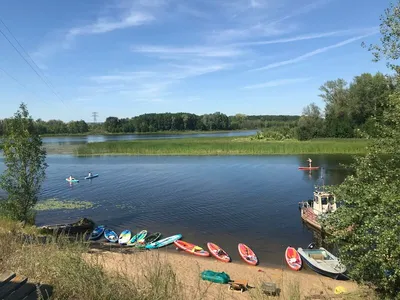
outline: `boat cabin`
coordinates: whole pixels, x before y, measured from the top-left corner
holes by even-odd
[[[318,215],[326,213],[333,212],[337,209],[337,206],[335,196],[331,193],[324,191],[315,191],[314,194],[314,198],[311,204],[311,206],[313,209],[314,213]]]

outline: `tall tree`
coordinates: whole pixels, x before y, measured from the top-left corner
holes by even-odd
[[[303,113],[301,117],[298,122],[297,132],[297,136],[299,140],[307,140],[322,136],[323,130],[323,120],[321,111],[319,107],[315,103],[311,103],[311,104],[307,106],[303,109]]]
[[[47,165],[45,161],[46,157],[46,152],[42,145],[42,141],[33,120],[29,114],[26,106],[23,102],[14,116],[7,121],[7,126],[3,141],[4,161],[6,169],[0,179],[0,188],[7,192],[8,198],[1,204],[2,208],[11,218],[22,221],[33,223],[34,217],[33,208],[37,201],[42,182],[45,178],[45,172]]]

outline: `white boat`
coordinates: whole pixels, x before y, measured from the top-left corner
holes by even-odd
[[[308,249],[298,248],[298,252],[302,258],[305,263],[314,271],[322,275],[330,277],[336,279],[340,278],[346,271],[346,266],[345,266],[339,262],[338,258],[324,248],[320,247],[322,248],[316,249]]]

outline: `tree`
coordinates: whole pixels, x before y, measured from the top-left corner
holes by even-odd
[[[45,178],[45,172],[47,165],[45,161],[46,157],[46,152],[42,145],[42,141],[33,120],[29,114],[26,106],[23,102],[13,118],[8,120],[5,134],[3,140],[4,161],[6,169],[0,179],[0,186],[8,195],[7,199],[2,203],[2,208],[11,218],[22,221],[33,223],[34,217],[33,208],[37,201],[42,182]]]
[[[348,267],[350,276],[358,282],[371,283],[381,295],[380,299],[400,299],[400,200],[400,92],[396,91],[388,97],[387,104],[382,113],[382,118],[376,122],[377,138],[373,140],[366,156],[357,158],[353,166],[354,174],[347,177],[341,185],[332,189],[342,204],[335,213],[325,220],[325,226],[334,233],[327,240],[339,246],[341,259]],[[399,77],[400,66],[395,65],[395,61],[400,58],[400,1],[396,6],[392,5],[381,18],[382,22],[381,27],[381,46],[371,46],[375,60],[385,58],[390,60],[389,67],[396,71]]]
[[[303,113],[301,117],[298,122],[297,132],[297,136],[299,140],[307,140],[321,136],[323,131],[323,123],[322,114],[320,109],[315,103],[311,103],[311,104],[307,106],[303,109]]]

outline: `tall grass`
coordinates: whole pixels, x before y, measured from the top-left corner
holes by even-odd
[[[150,140],[126,141],[116,141],[110,142],[92,143],[81,146],[75,150],[75,154],[79,156],[106,155],[264,155],[283,154],[287,155],[294,154],[363,154],[366,152],[367,140],[357,139],[314,140],[301,142],[294,140],[277,141],[251,140],[248,138],[242,138],[223,137],[219,138],[198,138],[176,139]]]

